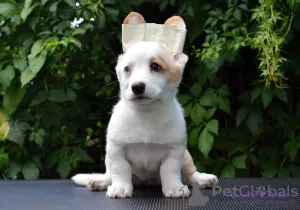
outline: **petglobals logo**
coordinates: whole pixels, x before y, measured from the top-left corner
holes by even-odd
[[[290,188],[290,186],[289,185],[284,188],[281,188],[283,187],[277,189],[270,186],[271,185],[265,186],[255,186],[251,185],[249,186],[246,185],[238,187],[235,186],[231,188],[224,188],[224,190],[221,186],[217,186],[213,187],[213,196],[220,194],[224,195],[223,196],[235,198],[278,198],[295,197],[298,195],[297,188]]]

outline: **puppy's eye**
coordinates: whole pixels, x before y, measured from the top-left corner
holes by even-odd
[[[160,69],[162,69],[160,65],[154,62],[153,61],[150,65],[150,69],[153,71],[158,72],[162,70]]]
[[[125,72],[130,72],[130,67],[129,66],[125,66],[124,69]]]

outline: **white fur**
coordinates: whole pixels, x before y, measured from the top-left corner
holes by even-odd
[[[112,198],[117,197],[123,198],[132,196],[133,184],[146,183],[152,184],[157,183],[162,185],[162,191],[166,197],[178,197],[190,194],[188,188],[184,186],[181,180],[181,170],[186,144],[186,126],[182,109],[176,97],[178,86],[181,80],[169,82],[164,74],[157,72],[152,72],[149,67],[152,59],[161,57],[166,61],[172,63],[182,71],[188,59],[186,55],[182,54],[175,57],[165,52],[158,43],[140,42],[130,47],[125,54],[120,56],[116,68],[117,75],[120,85],[120,100],[113,109],[113,113],[108,126],[107,135],[106,157],[105,161],[106,167],[106,174],[101,174],[85,175],[81,174],[74,176],[72,179],[75,183],[86,186],[92,189],[102,190],[107,188],[107,196]],[[144,82],[146,85],[144,96],[149,98],[142,100],[134,100],[135,96],[131,87],[134,82]],[[218,179],[213,175],[201,174],[197,172],[191,177],[191,181],[198,183]],[[124,71],[124,66],[130,66],[131,70],[130,74]]]

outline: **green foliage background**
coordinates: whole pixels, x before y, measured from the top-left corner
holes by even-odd
[[[161,23],[174,14],[184,17],[188,29],[187,38],[184,50],[190,57],[180,89],[179,99],[184,108],[188,129],[188,145],[199,171],[213,173],[221,177],[244,177],[248,176],[281,177],[300,176],[300,159],[297,152],[300,147],[300,105],[299,101],[300,47],[300,19],[299,0],[261,0],[257,1],[237,0],[216,0],[212,1],[196,0],[101,0],[78,0],[78,4],[73,0],[0,0],[0,99],[1,103],[0,122],[0,177],[33,179],[40,178],[67,178],[74,173],[83,172],[103,172],[104,149],[106,126],[110,117],[112,107],[117,102],[118,88],[114,71],[117,56],[122,52],[120,38],[122,21],[130,11],[136,11],[144,15],[146,21]],[[85,20],[77,26],[70,27],[74,18]]]

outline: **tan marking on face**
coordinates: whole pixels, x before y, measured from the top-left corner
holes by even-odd
[[[139,24],[146,23],[144,17],[140,14],[136,12],[133,12],[129,13],[125,19],[124,18],[123,24]]]
[[[161,57],[155,59],[151,62],[154,62],[160,65],[162,69],[160,72],[160,73],[164,74],[167,79],[168,83],[176,82],[179,81],[182,75],[182,72],[179,67],[177,67],[174,63],[170,63],[166,61]]]
[[[153,59],[151,63],[155,63],[159,65],[161,68],[161,69],[160,73],[164,73],[167,68],[165,67],[167,67],[160,59],[156,58],[154,59]]]

